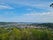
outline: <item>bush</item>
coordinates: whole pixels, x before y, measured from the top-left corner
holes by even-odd
[[[19,29],[15,27],[11,27],[13,28],[0,28],[0,40],[53,40],[53,31],[52,31],[48,29],[41,29],[29,28],[25,28]]]

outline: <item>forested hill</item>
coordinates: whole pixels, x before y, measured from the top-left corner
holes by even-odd
[[[40,26],[41,27],[53,28],[53,23],[33,23],[21,22],[0,22],[0,27],[2,24],[4,28],[5,25],[9,26],[7,25],[13,26],[17,26],[18,28],[18,25],[23,26],[21,25],[30,26],[31,25],[36,27]]]
[[[51,28],[53,28],[53,23],[33,23],[29,25],[37,26],[41,26]]]

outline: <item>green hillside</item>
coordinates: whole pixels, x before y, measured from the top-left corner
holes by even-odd
[[[11,27],[13,28],[8,27],[10,28],[5,28],[1,27],[0,30],[0,40],[53,40],[53,30],[45,29],[41,29],[29,28],[24,28],[20,29],[16,27]]]

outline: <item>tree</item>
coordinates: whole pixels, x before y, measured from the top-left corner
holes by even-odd
[[[49,5],[51,6],[49,7],[53,7],[53,3]]]

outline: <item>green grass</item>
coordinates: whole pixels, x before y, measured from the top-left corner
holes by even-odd
[[[48,29],[41,29],[29,28],[24,28],[20,29],[15,27],[11,28],[6,28],[8,29],[4,28],[1,27],[0,30],[0,40],[53,40],[53,31],[52,31]]]

